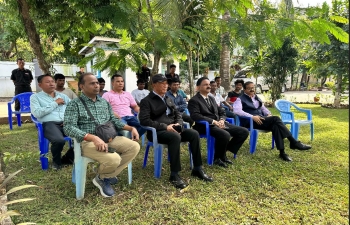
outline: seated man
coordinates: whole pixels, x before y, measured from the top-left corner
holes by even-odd
[[[135,100],[138,106],[140,104],[141,100],[149,94],[149,90],[145,89],[145,81],[143,79],[139,79],[138,78],[137,83],[138,88],[132,91],[131,94]]]
[[[140,136],[141,136],[147,131],[141,127],[139,122],[136,116],[132,113],[131,108],[137,113],[139,113],[139,107],[132,96],[129,92],[123,91],[124,85],[124,81],[121,75],[116,74],[111,77],[112,85],[112,90],[103,94],[102,98],[106,100],[111,104],[114,114],[125,123],[136,128]]]
[[[54,80],[50,74],[40,75],[37,79],[39,87],[43,90],[38,93],[31,95],[30,99],[30,103],[31,113],[36,117],[38,121],[42,123],[44,135],[51,143],[51,151],[53,160],[52,167],[55,170],[60,170],[63,164],[72,164],[72,160],[74,160],[74,154],[73,149],[69,149],[66,154],[61,160],[61,153],[65,144],[63,128],[64,113],[67,105],[70,101],[67,95],[63,94],[59,92],[55,91],[55,84]]]
[[[238,97],[243,93],[242,90],[244,84],[244,80],[240,79],[239,79],[234,82],[235,86],[235,89],[233,91],[229,92],[227,97],[226,101],[231,105],[235,102]]]
[[[168,151],[170,159],[170,171],[171,169],[170,182],[177,188],[183,189],[188,185],[181,178],[178,173],[181,171],[180,152],[180,142],[189,142],[190,144],[194,167],[192,171],[191,175],[199,178],[205,181],[213,181],[212,178],[205,174],[202,168],[202,164],[200,146],[200,140],[198,132],[192,129],[185,129],[180,133],[175,130],[173,126],[180,126],[183,122],[180,114],[176,109],[174,103],[171,98],[170,98],[165,95],[168,86],[166,77],[161,74],[158,74],[152,77],[153,92],[151,93],[141,101],[139,118],[141,125],[153,127],[156,129],[158,141],[159,143],[168,145]],[[147,138],[152,141],[152,133],[148,132]]]
[[[71,89],[67,88],[64,87],[65,83],[65,76],[62,74],[58,73],[54,75],[54,79],[56,84],[56,91],[62,93],[66,95],[71,99],[77,98],[77,96]]]
[[[63,128],[66,135],[76,139],[79,142],[81,142],[81,151],[83,156],[96,160],[99,164],[98,173],[93,180],[93,184],[100,189],[101,195],[105,197],[112,197],[115,193],[111,185],[116,184],[117,180],[116,176],[135,158],[139,151],[140,147],[137,141],[139,136],[135,128],[126,125],[114,116],[111,105],[99,96],[99,83],[95,76],[91,73],[84,73],[79,78],[79,86],[82,91],[81,96],[71,101],[66,108]],[[96,135],[96,125],[90,117],[82,101],[85,101],[86,106],[99,124],[104,124],[111,120],[115,126],[116,130],[127,130],[131,132],[132,140],[128,138],[121,136],[116,137],[107,144]]]
[[[180,88],[179,87],[179,91],[178,89],[180,95],[183,97],[186,102],[188,102],[189,99],[185,92]]]
[[[233,109],[231,105],[227,103],[221,95],[222,94],[216,93],[217,87],[217,83],[215,81],[211,81],[210,83],[210,87],[211,87],[209,95],[213,97],[214,97],[215,100],[217,105],[221,108],[221,104],[225,105],[224,109],[227,117],[232,118],[234,118],[235,115],[234,114],[232,111]]]
[[[191,118],[190,116],[185,113],[185,109],[187,109],[187,104],[185,100],[183,98],[181,94],[180,96],[179,90],[180,82],[181,81],[176,78],[169,80],[168,81],[168,85],[170,85],[170,90],[166,92],[166,96],[170,97],[173,101],[176,107],[176,108],[181,114],[184,121],[187,122],[192,126],[194,122]]]
[[[241,116],[252,117],[254,129],[266,130],[271,131],[276,143],[276,147],[280,152],[279,156],[282,160],[287,161],[292,161],[292,159],[285,153],[284,148],[284,143],[283,139],[286,138],[289,140],[291,149],[306,150],[310,149],[312,146],[305,145],[298,141],[293,138],[291,133],[278,116],[272,116],[271,112],[265,107],[262,101],[255,93],[255,86],[253,82],[249,81],[243,84],[244,92],[235,102],[234,105],[234,111],[237,115]],[[241,119],[241,126],[249,127],[249,121],[245,119]]]
[[[188,107],[190,114],[191,118],[195,121],[204,120],[209,122],[210,126],[210,135],[215,138],[215,147],[214,164],[226,168],[228,164],[232,164],[232,162],[227,158],[226,153],[227,150],[233,153],[233,154],[237,154],[239,149],[247,138],[249,134],[247,129],[237,126],[225,122],[226,117],[224,111],[218,106],[213,97],[209,95],[211,89],[209,80],[206,76],[198,79],[197,83],[196,83],[198,90],[197,94],[189,100]],[[201,134],[205,134],[205,126],[202,124],[196,124],[192,127],[195,129]]]
[[[99,86],[99,95],[101,98],[103,94],[107,92],[107,90],[104,90],[105,86],[105,80],[102,78],[98,78]]]

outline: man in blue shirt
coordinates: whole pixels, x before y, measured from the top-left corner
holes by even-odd
[[[183,97],[180,93],[179,91],[180,83],[181,83],[179,79],[175,78],[167,80],[170,87],[170,90],[166,92],[166,96],[170,97],[172,99],[176,106],[176,109],[181,113],[183,121],[187,122],[192,126],[194,122],[189,115],[187,115],[185,111],[187,108],[187,104]]]
[[[38,77],[38,84],[42,91],[38,93],[31,95],[30,100],[30,104],[31,112],[43,125],[44,136],[51,142],[51,151],[53,159],[53,169],[58,170],[62,168],[62,164],[72,164],[71,158],[75,159],[74,158],[74,154],[73,149],[69,149],[66,154],[61,160],[61,153],[65,144],[63,129],[63,123],[65,110],[67,105],[70,101],[70,98],[66,95],[62,93],[55,91],[55,82],[50,74],[46,74]]]

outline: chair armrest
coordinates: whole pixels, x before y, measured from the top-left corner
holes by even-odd
[[[253,121],[252,117],[242,116],[236,115],[238,119],[245,119],[249,120],[249,130],[255,129],[253,127]],[[237,123],[240,125],[240,122]]]
[[[185,122],[183,122],[183,124],[184,128],[189,129],[190,129],[190,127],[189,123]]]
[[[151,131],[152,131],[152,135],[153,141],[152,140],[153,144],[155,148],[157,144],[158,146],[157,134],[156,129],[152,127],[146,126],[140,126],[146,130]]]
[[[311,109],[307,109],[301,108],[293,104],[293,108],[294,107],[299,111],[305,113],[307,116],[308,120],[312,120],[312,113]]]
[[[226,121],[229,123],[234,125],[235,123],[233,118],[226,118]]]
[[[199,120],[201,121],[195,121],[195,123],[201,124],[205,125],[206,130],[206,134],[209,134],[210,133],[209,126],[209,122],[204,120]]]

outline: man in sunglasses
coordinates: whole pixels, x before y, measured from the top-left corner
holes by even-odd
[[[239,116],[252,117],[254,129],[266,130],[271,131],[275,140],[276,147],[280,152],[279,156],[282,160],[287,161],[292,161],[292,159],[285,153],[284,148],[284,143],[283,139],[286,138],[290,141],[290,149],[307,150],[311,149],[311,146],[302,143],[298,141],[293,138],[291,133],[278,116],[273,116],[269,110],[265,107],[262,101],[255,93],[255,86],[253,82],[249,81],[243,84],[244,93],[235,101],[233,107],[235,115],[236,114]],[[249,120],[241,118],[241,126],[249,127]]]

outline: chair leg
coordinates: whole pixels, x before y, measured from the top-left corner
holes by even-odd
[[[142,140],[142,146],[141,144],[142,148],[145,144],[145,134],[143,134],[141,138]]]
[[[294,129],[294,135],[293,136],[295,140],[298,140],[299,131],[300,125],[299,124],[295,124]]]
[[[215,143],[214,145],[215,139],[212,137],[207,137],[207,162],[209,166],[212,166],[213,164],[214,159],[214,155]]]
[[[190,144],[188,144],[189,153],[190,159],[190,169],[192,170],[194,168],[193,163],[192,153]]]
[[[39,142],[40,148],[40,163],[41,161],[42,170],[48,170],[49,168],[48,154],[49,152],[49,143],[48,139],[44,138],[43,138],[41,142],[40,144]]]
[[[160,178],[161,174],[162,166],[162,157],[163,153],[162,155],[163,150],[161,146],[156,147],[158,148],[154,148],[154,175],[156,178]]]
[[[144,157],[143,168],[145,168],[147,164],[147,162],[149,150],[152,145],[148,142],[146,148]]]
[[[132,163],[131,161],[128,165],[128,180],[129,186],[132,182]]]
[[[88,163],[83,159],[81,160],[80,160],[74,164],[74,170],[73,168],[74,175],[72,176],[76,176],[71,180],[75,179],[76,189],[76,196],[77,200],[80,200],[84,198],[85,190],[86,179],[87,165]]]
[[[310,125],[311,141],[313,141],[314,137],[314,125],[312,122]]]
[[[251,133],[250,142],[250,153],[252,154],[256,151],[257,143],[258,136],[258,132],[257,130],[253,130]]]
[[[274,149],[275,143],[274,136],[272,134],[272,145],[271,149]]]
[[[17,123],[18,127],[21,127],[21,114],[16,114],[17,119]]]

